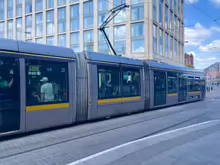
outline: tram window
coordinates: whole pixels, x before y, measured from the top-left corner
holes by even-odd
[[[200,88],[200,80],[189,77],[188,78],[188,91],[190,92],[194,92],[202,90]]]
[[[13,130],[18,130],[20,125],[20,82],[19,63],[19,59],[17,58],[8,57],[0,56],[0,133],[4,132],[15,131]]]
[[[101,99],[119,98],[121,96],[120,91],[120,69],[119,67],[103,66],[98,66],[98,98]]]
[[[129,97],[136,96],[140,96],[140,69],[134,68],[123,68],[122,81],[122,93],[123,97]]]
[[[54,62],[42,60],[38,60],[26,59],[26,73],[27,79],[26,77],[27,99],[27,105],[38,105],[54,103],[62,103],[67,102],[69,101],[68,84],[68,63],[64,62]]]
[[[167,74],[168,80],[167,78],[168,84],[168,94],[175,93],[177,93],[177,74],[175,73],[168,72]]]

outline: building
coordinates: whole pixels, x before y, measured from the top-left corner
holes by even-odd
[[[77,52],[84,50],[109,53],[109,50],[103,37],[98,28],[106,17],[110,9],[123,3],[127,3],[130,7],[120,12],[109,25],[106,31],[118,54],[122,54],[129,57],[135,58],[156,60],[176,65],[184,65],[184,21],[184,4],[183,0],[0,0],[0,37],[27,41],[52,45],[71,47]]]
[[[217,62],[208,67],[204,70],[205,72],[205,73],[207,80],[208,83],[220,84],[220,62]]]
[[[188,54],[186,53],[184,54],[185,66],[190,68],[194,68],[194,58],[192,54]]]

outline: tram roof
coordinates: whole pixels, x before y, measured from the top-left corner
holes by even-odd
[[[150,68],[159,69],[170,70],[181,71],[185,72],[189,72],[202,73],[200,74],[205,73],[200,70],[195,69],[191,68],[176,66],[163,63],[160,63],[152,61],[146,61],[146,62],[149,67]]]
[[[124,57],[111,55],[99,53],[93,52],[84,52],[86,55],[86,57],[88,60],[100,62],[115,63],[133,65],[143,66],[143,61],[141,60],[137,60]]]
[[[29,42],[20,41],[8,39],[0,38],[0,50],[5,51],[9,51],[23,53],[27,53],[41,55],[47,55],[53,57],[58,57],[71,58],[75,58],[76,56],[73,50],[72,49],[63,47],[46,45],[42,44],[38,44]]]

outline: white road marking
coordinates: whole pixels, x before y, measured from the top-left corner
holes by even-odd
[[[173,130],[165,132],[151,136],[144,138],[133,141],[126,143],[117,146],[103,151],[95,154],[78,160],[68,164],[66,165],[75,165],[85,162],[94,158],[102,155],[107,153],[129,145],[132,144],[142,141],[148,140],[152,138],[158,137],[164,135],[176,132],[183,130],[184,130],[195,127],[203,125],[210,123],[217,122],[219,122],[220,120],[211,120],[209,121],[208,121],[192,125],[188,126]]]

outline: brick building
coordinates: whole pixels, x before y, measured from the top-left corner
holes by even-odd
[[[186,67],[194,68],[194,58],[192,54],[189,54],[186,53],[184,54],[185,64]]]
[[[220,62],[217,62],[208,67],[204,70],[206,75],[207,81],[207,82],[211,83],[218,84],[220,83]]]

